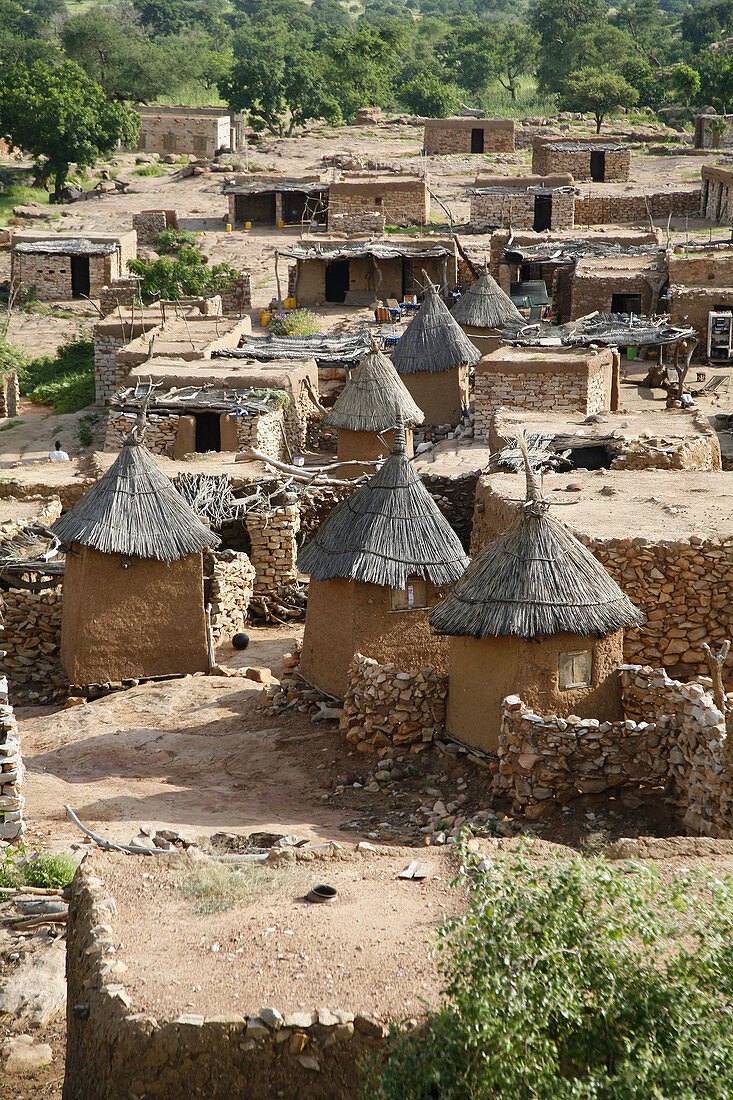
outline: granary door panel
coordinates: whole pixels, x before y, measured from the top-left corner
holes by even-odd
[[[536,195],[534,199],[534,212],[533,231],[539,232],[550,229],[552,220],[552,195]]]
[[[484,130],[480,127],[471,129],[471,153],[484,153]]]
[[[76,298],[89,297],[90,291],[90,265],[89,256],[83,256],[73,255],[70,257],[71,265],[71,281],[72,297]]]
[[[599,150],[595,150],[590,152],[590,170],[591,180],[597,182],[605,182],[605,151]]]

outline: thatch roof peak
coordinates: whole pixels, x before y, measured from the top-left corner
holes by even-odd
[[[491,275],[487,272],[476,281],[459,299],[450,311],[457,324],[480,328],[501,329],[508,321],[525,322],[518,309]]]
[[[420,371],[435,373],[449,370],[461,364],[474,365],[481,357],[480,352],[470,341],[438,294],[436,289],[430,282],[426,296],[418,312],[405,330],[392,354],[392,362],[398,373],[403,375]]]
[[[562,522],[549,513],[549,502],[544,499],[528,458],[524,440],[519,440],[524,454],[527,482],[527,498],[521,514],[509,530],[494,540],[480,552],[451,591],[430,614],[430,624],[438,634],[479,638],[511,635],[531,639],[568,632],[582,637],[607,635],[624,627],[639,625],[643,617],[601,564]]]
[[[424,415],[412,398],[391,362],[375,344],[362,360],[332,407],[323,417],[323,423],[328,426],[354,431],[377,432],[392,429],[399,419],[410,425],[422,423]]]
[[[334,509],[299,555],[298,568],[317,582],[341,578],[404,590],[410,577],[424,577],[436,585],[451,584],[460,577],[468,562],[459,539],[441,513],[406,455],[404,426],[398,422],[393,453],[370,480]]]
[[[218,544],[219,538],[205,526],[159,467],[143,443],[144,421],[140,419],[127,438],[116,460],[109,469],[68,512],[57,520],[52,529],[61,542],[69,547],[74,542],[105,553],[171,562]]]

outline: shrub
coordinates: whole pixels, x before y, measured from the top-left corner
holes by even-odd
[[[298,309],[291,311],[284,311],[273,314],[270,321],[269,328],[274,335],[283,336],[321,335],[321,320],[317,315],[306,309]]]
[[[182,231],[172,228],[166,228],[157,234],[154,243],[155,250],[161,253],[169,253],[178,252],[182,246],[195,246],[196,242],[196,238],[193,233],[186,231]]]
[[[617,868],[601,860],[572,860],[539,866],[517,856],[500,858],[474,880],[467,914],[439,929],[437,946],[445,987],[445,1007],[431,1016],[426,1033],[397,1035],[383,1065],[372,1064],[367,1094],[375,1100],[647,1100],[717,1100],[728,1093],[733,1076],[733,885],[710,874],[680,873],[664,883],[653,866],[627,863]]]
[[[73,858],[66,853],[59,853],[54,855],[42,854],[36,859],[28,863],[22,870],[25,884],[32,887],[61,889],[70,883],[75,873],[77,864]]]
[[[59,414],[75,412],[95,402],[94,364],[94,348],[92,339],[79,338],[68,342],[58,349],[56,356],[44,356],[29,361],[20,378],[21,394],[34,403],[50,406]]]
[[[178,250],[175,259],[164,257],[148,262],[137,259],[128,261],[128,270],[141,277],[140,292],[145,302],[161,298],[174,299],[190,296],[204,296],[221,290],[237,277],[237,271],[225,262],[210,267],[199,249],[183,243]]]

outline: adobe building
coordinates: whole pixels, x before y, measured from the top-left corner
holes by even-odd
[[[362,219],[364,215],[379,215],[386,224],[399,226],[426,225],[430,218],[430,203],[429,182],[426,174],[402,173],[353,173],[343,174],[329,185],[328,198],[328,229],[339,232],[372,231],[369,222]]]
[[[500,334],[507,322],[514,321],[521,323],[525,320],[508,296],[490,275],[486,273],[467,289],[452,308],[451,314],[480,353],[485,355],[499,347],[501,341]]]
[[[423,154],[430,155],[500,153],[511,153],[515,151],[515,124],[513,119],[498,119],[463,117],[454,117],[442,119],[426,119],[424,125]]]
[[[428,614],[447,589],[463,572],[468,561],[458,538],[434,502],[406,455],[404,429],[398,424],[393,453],[374,476],[332,511],[298,557],[298,569],[311,577],[300,666],[301,675],[321,689],[342,699],[346,692],[348,667],[357,652],[383,663],[395,662],[404,671],[417,671],[429,665],[439,671],[446,671],[446,645],[429,630]]]
[[[610,349],[595,350],[578,348],[528,348],[503,346],[485,356],[476,364],[474,398],[475,419],[474,428],[476,437],[488,438],[492,416],[499,406],[532,410],[573,409],[585,416],[610,410],[614,357]]]
[[[149,153],[194,155],[201,158],[213,158],[220,150],[237,151],[244,142],[244,122],[219,107],[157,106],[138,106],[136,109],[140,117],[140,129],[137,150]]]
[[[479,360],[481,354],[465,334],[438,294],[435,286],[430,283],[424,300],[418,312],[405,330],[392,354],[392,363],[418,407],[422,409],[426,422],[431,425],[457,424],[468,407],[469,395],[469,368]]]
[[[733,169],[724,167],[703,165],[701,171],[701,190],[699,211],[701,216],[716,223],[733,224]]]
[[[208,646],[204,604],[203,551],[216,546],[220,539],[205,527],[155,463],[142,441],[145,427],[140,423],[130,434],[114,464],[52,528],[66,550],[61,633],[61,661],[72,684],[84,685],[127,679],[205,671],[208,667]]]
[[[576,715],[605,721],[622,719],[621,684],[617,669],[623,661],[624,628],[640,624],[642,617],[599,562],[553,514],[526,457],[526,504],[512,527],[483,548],[451,591],[430,614],[429,623],[438,634],[450,637],[449,676],[446,731],[459,741],[492,753],[498,749],[504,697],[516,695],[541,714]]]
[[[709,149],[730,148],[733,144],[733,115],[703,114],[695,117],[695,128],[694,147],[700,149]]]
[[[288,296],[296,299],[298,306],[313,306],[342,303],[348,305],[373,307],[389,298],[403,301],[406,294],[422,295],[426,271],[430,280],[451,288],[457,283],[458,274],[456,246],[454,240],[411,238],[399,238],[384,240],[351,240],[333,237],[323,239],[304,236],[299,243],[279,253],[296,261],[288,270]]]
[[[328,206],[328,183],[316,175],[297,178],[247,175],[226,183],[222,193],[228,197],[228,221],[233,227],[242,228],[249,222],[253,225],[284,226],[299,226],[326,225]]]
[[[55,233],[48,231],[14,231],[11,248],[11,285],[16,289],[29,290],[33,287],[41,301],[62,301],[77,298],[98,298],[103,290],[110,282],[127,274],[127,262],[137,256],[137,236],[134,230],[113,234],[91,234]]]
[[[581,257],[575,265],[570,282],[570,319],[574,320],[596,311],[603,314],[633,314],[649,316],[652,309],[654,298],[654,284],[665,280],[664,254],[659,252],[655,255],[610,255],[603,257]]]
[[[353,477],[363,473],[372,473],[374,468],[369,460],[386,459],[394,447],[395,427],[399,423],[403,424],[408,458],[413,456],[412,427],[423,422],[423,414],[413,400],[389,359],[374,345],[352,374],[333,406],[322,417],[323,424],[337,429],[338,462],[355,461],[340,472],[346,476]],[[359,464],[365,461],[370,462],[365,467]]]
[[[565,140],[551,139],[535,136],[532,143],[532,173],[543,176],[558,173],[570,173],[576,182],[624,182],[629,180],[631,153],[629,146],[595,139],[569,139]]]
[[[566,174],[555,176],[530,176],[477,178],[473,187],[466,189],[470,199],[470,226],[478,231],[509,227],[536,231],[572,229],[575,222],[575,201],[576,193],[572,176]]]
[[[699,343],[696,355],[704,359],[707,349],[709,317],[711,312],[727,312],[733,310],[733,247],[728,241],[699,247],[681,246],[667,252],[666,260],[669,277],[669,285],[667,289],[667,307],[673,323],[691,325],[696,331]]]

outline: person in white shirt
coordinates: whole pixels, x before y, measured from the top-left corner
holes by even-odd
[[[54,445],[54,449],[49,452],[49,461],[62,461],[66,462],[70,461],[69,455],[61,447],[61,443],[57,440]]]

